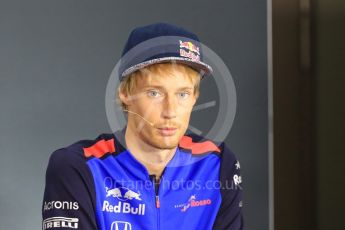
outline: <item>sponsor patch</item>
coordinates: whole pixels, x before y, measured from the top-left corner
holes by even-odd
[[[135,191],[125,187],[114,187],[115,184],[112,178],[107,177],[104,179],[105,191],[105,200],[103,201],[102,210],[104,212],[119,213],[123,213],[135,215],[145,215],[145,210],[146,206],[143,202],[139,191]]]
[[[52,201],[46,202],[45,200],[44,204],[44,208],[43,206],[44,211],[48,211],[54,209],[71,210],[77,210],[79,209],[79,205],[78,202],[64,201]]]
[[[195,61],[200,61],[200,48],[191,42],[190,41],[186,41],[184,42],[180,40],[179,42],[180,44],[180,56],[189,58]]]
[[[43,230],[47,229],[58,228],[65,228],[78,229],[78,225],[79,219],[77,218],[59,217],[52,217],[44,220],[43,221],[43,227],[42,225]]]
[[[194,193],[188,200],[188,202],[182,204],[176,205],[175,204],[175,208],[180,208],[181,212],[186,212],[189,208],[193,208],[203,206],[211,205],[212,202],[211,199],[206,199],[198,200],[197,201],[196,196]]]

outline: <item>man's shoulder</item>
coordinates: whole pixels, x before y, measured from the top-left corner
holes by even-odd
[[[182,137],[179,142],[179,148],[189,152],[194,155],[203,155],[211,153],[220,154],[221,152],[220,144],[213,141],[202,136],[190,133],[188,133],[183,136]]]
[[[186,150],[196,155],[203,155],[213,153],[221,157],[226,157],[228,161],[229,160],[231,159],[235,160],[235,155],[225,143],[226,142],[219,142],[206,138],[203,136],[191,133],[186,133],[181,139],[179,143],[179,147],[184,150]]]
[[[96,138],[92,139],[83,139],[75,142],[65,147],[60,148],[56,150],[52,153],[50,157],[50,161],[54,161],[55,165],[56,164],[81,163],[86,161],[91,158],[95,157],[99,158],[108,153],[114,152],[115,148],[114,134],[110,133],[101,133]]]

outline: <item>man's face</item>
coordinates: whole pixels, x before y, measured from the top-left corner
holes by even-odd
[[[129,112],[128,114],[128,125],[141,140],[153,147],[161,149],[173,149],[178,145],[179,141],[186,131],[188,126],[192,109],[196,101],[196,96],[194,93],[194,83],[183,71],[174,70],[173,72],[163,76],[153,72],[148,74],[148,76],[137,76],[137,84],[131,95],[122,95],[121,97],[127,101],[128,109],[140,115],[153,124],[152,126],[142,118]]]

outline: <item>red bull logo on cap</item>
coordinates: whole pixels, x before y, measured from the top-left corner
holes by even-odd
[[[199,47],[195,45],[191,42],[190,41],[184,42],[180,40],[179,39],[180,45],[180,56],[189,58],[193,60],[200,61],[200,51]]]
[[[184,48],[193,52],[198,53],[196,54],[200,55],[200,51],[198,46],[194,45],[192,42],[188,41],[189,42],[184,42],[180,40],[179,43],[180,41],[180,48]]]

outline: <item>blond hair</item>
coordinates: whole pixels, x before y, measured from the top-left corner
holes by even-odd
[[[200,86],[201,75],[195,70],[186,65],[172,62],[166,63],[161,63],[150,65],[146,67],[132,73],[122,79],[118,87],[117,92],[117,97],[116,99],[117,103],[121,105],[122,109],[126,109],[126,105],[120,99],[119,94],[122,93],[126,95],[131,95],[133,91],[137,86],[138,78],[143,77],[150,77],[150,74],[154,73],[160,76],[164,76],[173,75],[177,72],[182,73],[186,76],[193,82],[194,86],[194,94],[197,98],[199,96],[199,92]]]

